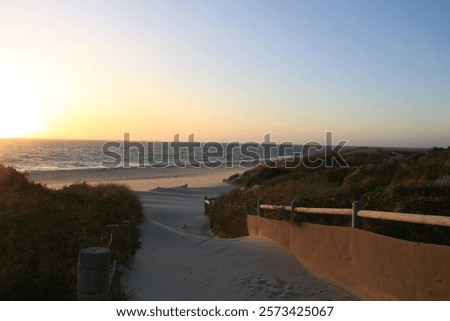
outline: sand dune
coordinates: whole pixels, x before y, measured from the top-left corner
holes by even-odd
[[[317,278],[300,264],[289,252],[274,242],[262,237],[248,237],[237,239],[219,239],[210,234],[208,219],[202,215],[204,196],[212,197],[231,188],[227,184],[222,184],[208,187],[188,188],[162,188],[147,192],[141,192],[140,196],[145,208],[145,222],[141,225],[142,237],[142,248],[137,252],[127,280],[127,287],[134,300],[347,300],[353,297]]]

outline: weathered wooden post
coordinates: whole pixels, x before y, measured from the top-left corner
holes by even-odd
[[[130,266],[131,256],[131,221],[129,220],[122,220],[121,223],[123,226],[124,224],[127,229],[127,244],[121,246],[121,249],[126,248],[126,255],[125,259],[126,261],[125,263],[128,268]],[[123,253],[120,254],[123,255]]]
[[[114,233],[119,227],[119,225],[117,224],[109,224],[111,225],[107,225],[108,230],[110,234],[110,240],[108,246],[111,250],[111,259],[114,260],[116,259],[117,255],[118,247],[117,243],[114,239]]]
[[[362,221],[360,217],[358,216],[357,212],[363,209],[363,203],[359,201],[354,201],[352,204],[352,227],[355,228],[361,229],[362,227]]]
[[[108,248],[100,247],[90,247],[88,248],[84,248],[79,251],[78,271],[77,294],[77,301],[95,301],[108,300],[111,274],[111,252]]]
[[[249,215],[250,211],[248,202],[246,199],[244,203],[245,209],[245,214],[248,215]]]
[[[264,217],[264,209],[263,209],[260,207],[263,203],[264,205],[264,200],[258,200],[257,203],[257,215],[261,217]]]
[[[297,202],[299,201],[293,200],[291,202],[291,219],[294,219],[296,214],[295,213],[295,208],[298,207],[299,203]]]

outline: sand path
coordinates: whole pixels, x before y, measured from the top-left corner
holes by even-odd
[[[213,197],[231,188],[225,184],[204,188],[162,188],[148,192],[139,193],[145,212],[145,220],[141,227],[142,248],[137,252],[127,283],[128,290],[134,300],[292,300],[347,300],[350,296],[319,279],[306,269],[286,250],[272,241],[262,237],[246,237],[238,239],[219,239],[210,234],[208,219],[203,216],[203,196]]]

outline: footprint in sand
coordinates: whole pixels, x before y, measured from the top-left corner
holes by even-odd
[[[278,277],[266,278],[261,274],[257,276],[249,276],[242,278],[238,281],[238,287],[244,290],[246,294],[248,299],[258,299],[262,300],[266,299],[277,300],[296,300],[301,297],[300,293],[296,292],[288,283]]]

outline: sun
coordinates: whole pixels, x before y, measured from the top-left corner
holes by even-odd
[[[44,124],[43,113],[45,109],[45,105],[48,100],[48,83],[45,79],[35,72],[31,70],[27,70],[19,66],[0,66],[0,137],[29,137],[43,129]]]

